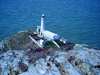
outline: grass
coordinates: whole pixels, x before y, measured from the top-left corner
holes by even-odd
[[[58,40],[55,42],[60,46],[65,46],[66,44]]]
[[[56,46],[53,42],[49,41],[49,43],[48,41],[44,47],[45,48],[56,48]]]
[[[45,48],[56,48],[57,47],[53,42],[49,41],[49,43],[48,41],[44,47]],[[56,41],[55,41],[60,47],[63,46],[64,46],[67,45],[62,42],[58,40]]]

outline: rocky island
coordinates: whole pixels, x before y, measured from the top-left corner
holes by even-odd
[[[29,36],[30,35],[34,33],[34,30],[24,30],[26,31],[22,31],[6,39],[1,41],[0,44],[0,75],[100,75],[100,49],[88,46],[89,45],[80,44],[76,44],[70,43],[65,46],[61,46],[61,48],[53,47],[55,48],[41,48],[30,39]]]

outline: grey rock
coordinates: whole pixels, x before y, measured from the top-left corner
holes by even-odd
[[[28,41],[24,41],[21,46],[19,43],[20,43],[18,40],[17,44],[14,44],[16,39],[19,39],[23,37],[27,37],[28,35],[29,34],[33,32],[34,31],[23,31],[25,32],[21,32],[16,35],[15,35],[8,39],[4,40],[0,43],[0,51],[4,51],[2,52],[0,52],[0,74],[3,75],[36,75],[100,75],[100,50],[95,48],[89,47],[87,45],[83,44],[75,44],[74,48],[70,50],[66,50],[56,49],[49,50],[51,49],[45,50],[41,49],[43,50],[36,49],[34,48],[38,48],[33,43],[29,42],[28,43],[26,42],[31,40],[27,40],[28,38],[25,39]],[[32,46],[32,50],[31,50],[27,48],[31,48]],[[27,32],[27,35],[24,35],[24,33],[26,34]],[[23,35],[19,37],[18,37],[19,35]],[[24,38],[22,41],[25,40]],[[37,50],[39,51],[34,51]],[[9,41],[10,39],[10,43]],[[12,42],[14,43],[11,43]]]

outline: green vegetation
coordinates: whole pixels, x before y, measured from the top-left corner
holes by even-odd
[[[45,48],[56,48],[56,46],[53,42],[49,41],[49,43],[48,41],[44,47]]]
[[[61,48],[61,46],[65,46],[66,44],[58,40],[56,42]]]
[[[49,41],[49,43],[48,41],[44,47],[45,48],[56,48],[57,46],[51,41]],[[61,47],[62,46],[64,46],[67,45],[62,42],[58,40],[54,41]]]
[[[29,35],[33,35],[34,34],[34,30],[27,30],[20,32],[14,35],[7,39],[4,43],[4,50],[12,49],[13,50],[25,50],[23,49],[27,50],[26,49],[31,47],[34,48],[34,43],[31,43],[31,38],[30,40]],[[33,45],[33,46],[32,47],[32,45]]]

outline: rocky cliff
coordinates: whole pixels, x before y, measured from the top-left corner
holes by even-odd
[[[60,49],[56,48],[44,49],[39,48],[38,46],[34,44],[28,36],[28,35],[33,34],[34,31],[32,30],[28,30],[19,33],[5,40],[1,41],[0,46],[0,75],[100,75],[100,49],[96,48],[81,44],[73,44],[70,46],[69,44],[67,47],[63,47]]]

